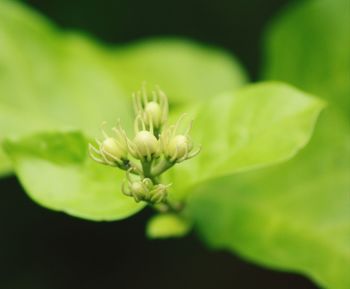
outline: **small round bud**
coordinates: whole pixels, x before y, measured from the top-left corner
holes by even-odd
[[[165,124],[167,120],[168,116],[168,99],[164,92],[157,87],[152,92],[152,96],[149,95],[145,85],[143,85],[140,91],[133,94],[133,101],[135,113],[140,117],[140,121],[150,130],[154,130],[158,134],[161,130],[161,129]]]
[[[111,137],[106,133],[102,126],[102,133],[104,137],[103,141],[96,139],[97,147],[89,143],[89,154],[92,159],[97,162],[103,164],[115,167],[123,168],[124,169],[129,162],[128,158],[127,160],[128,152],[127,139],[124,131],[118,122],[118,126],[112,128],[116,135],[115,137]],[[104,125],[105,123],[101,124]]]
[[[135,194],[135,193],[138,194],[142,194],[146,192],[145,188],[141,182],[133,182],[132,184],[131,182],[130,188],[131,192]]]
[[[190,140],[184,135],[177,135],[171,139],[167,148],[165,153],[171,158],[177,160],[175,159],[180,159],[187,155],[191,150],[192,149],[192,145]]]
[[[127,150],[123,146],[119,145],[117,141],[113,138],[111,137],[107,137],[102,143],[101,150],[107,160],[111,162],[115,162],[117,160],[125,159],[127,156]]]
[[[130,185],[130,190],[131,194],[135,199],[137,202],[146,198],[148,194],[148,190],[142,182],[138,181],[136,182],[132,182]]]
[[[153,126],[156,127],[156,128],[161,126],[162,122],[162,111],[160,105],[156,102],[152,101],[147,103],[144,109],[145,114],[146,114],[149,119],[146,118],[146,122],[148,126],[149,125],[151,124],[147,122],[152,122]]]
[[[167,198],[167,188],[170,187],[162,184],[158,184],[158,186],[157,184],[151,192],[150,201],[150,202],[155,203],[153,204],[159,203],[163,201]]]
[[[139,158],[146,157],[150,157],[150,156],[158,153],[159,149],[159,144],[157,139],[151,132],[147,131],[143,130],[145,131],[139,131],[136,135],[133,141],[134,145],[135,145],[137,154],[139,155],[135,156]]]

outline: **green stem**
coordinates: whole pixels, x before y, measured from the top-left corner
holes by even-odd
[[[141,161],[142,168],[144,177],[150,178],[152,176],[151,174],[152,160],[150,161]]]
[[[141,161],[142,169],[144,178],[150,178],[154,185],[155,185],[159,183],[156,176],[153,175],[151,171],[152,167],[152,164],[153,160],[149,161]]]
[[[173,166],[174,166],[175,162],[171,162],[165,159],[163,159],[163,160],[159,162],[159,164],[154,167],[151,172],[152,176],[156,177],[160,175]]]
[[[159,180],[159,176],[164,172],[170,168],[175,164],[175,162],[171,162],[166,159],[162,159],[156,166],[152,167],[153,161],[154,160],[148,161],[141,161],[143,176],[150,179],[154,185],[158,185],[160,183]],[[177,203],[175,204],[171,202],[167,199],[156,205],[153,205],[154,208],[161,212],[166,213],[177,213],[181,212],[184,206],[182,203]]]
[[[142,171],[140,166],[128,160],[129,161],[123,162],[125,163],[117,168],[119,168],[126,171],[130,170],[130,173],[135,175],[139,175],[142,174]]]
[[[173,213],[177,214],[181,212],[183,210],[184,206],[184,204],[183,203],[179,203],[175,204],[168,201],[170,200],[167,199],[162,202],[156,205],[154,205],[154,208],[158,210],[159,212],[164,213]]]

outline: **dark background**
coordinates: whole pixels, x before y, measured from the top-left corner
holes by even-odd
[[[279,289],[311,289],[316,287],[304,277],[265,269],[246,262],[238,257],[225,252],[210,251],[193,234],[180,240],[152,241],[145,238],[144,231],[145,224],[152,212],[148,210],[124,221],[108,223],[95,223],[77,219],[39,207],[26,196],[16,179],[12,177],[0,181],[1,200],[0,205],[0,289],[122,289],[126,288],[199,289],[256,289],[260,288]],[[81,30],[93,35],[100,40],[111,44],[128,42],[151,36],[183,36],[220,46],[234,53],[247,69],[252,79],[258,79],[261,60],[261,44],[262,32],[271,17],[292,1],[283,0],[247,1],[240,0],[200,1],[180,0],[176,1],[154,0],[143,1],[127,0],[112,1],[100,0],[71,1],[67,0],[31,0],[26,2],[56,22],[61,28]]]

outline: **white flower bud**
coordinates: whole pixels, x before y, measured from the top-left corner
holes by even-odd
[[[181,121],[186,116],[182,114],[174,126],[165,127],[160,136],[160,144],[163,154],[164,152],[165,157],[170,164],[179,163],[189,159],[197,155],[200,151],[200,146],[193,151],[193,144],[191,139],[189,135],[191,129],[192,123],[187,128],[184,133],[177,133]],[[153,170],[157,173],[164,171],[163,168],[158,166],[159,167]]]
[[[114,161],[119,160],[126,159],[128,153],[126,148],[119,144],[118,143],[114,138],[110,137],[108,137],[103,141],[101,146],[101,150],[107,160],[111,162],[116,162]]]
[[[143,186],[142,182],[134,182],[132,183],[131,183],[130,187],[130,191],[135,194],[135,193],[140,194],[141,192],[141,194],[146,192],[144,185]]]
[[[125,133],[118,122],[118,127],[111,128],[116,133],[116,137],[110,137],[102,128],[102,133],[104,137],[103,141],[96,139],[96,142],[98,146],[97,148],[93,145],[89,143],[89,153],[91,158],[97,162],[103,164],[113,166],[124,167],[127,162],[128,162],[127,158],[128,152],[127,141]]]
[[[144,111],[147,117],[145,118],[145,122],[149,127],[152,123],[155,128],[156,128],[160,127],[162,123],[162,111],[160,106],[157,102],[151,101],[152,102],[148,102],[145,106]]]
[[[149,191],[145,185],[140,181],[135,181],[137,182],[132,182],[130,185],[130,189],[129,187],[132,196],[134,197],[137,202],[141,200],[143,200],[148,197],[147,196],[149,192]]]
[[[166,123],[168,116],[168,101],[167,97],[164,92],[157,87],[152,91],[152,95],[147,94],[146,85],[143,85],[140,91],[133,94],[133,100],[135,113],[139,116],[141,120],[147,127],[147,129],[159,133],[162,127]]]
[[[150,193],[150,202],[154,204],[160,203],[160,202],[164,201],[167,197],[167,190],[169,186],[170,185],[157,184],[154,188]]]
[[[192,148],[192,144],[188,137],[184,135],[177,135],[171,139],[165,153],[171,158],[175,159],[180,159],[184,157],[190,152]]]
[[[139,131],[136,135],[133,141],[134,146],[135,150],[135,157],[140,159],[145,158],[151,158],[152,155],[157,155],[159,151],[159,143],[157,139],[151,132],[143,130],[144,131]]]

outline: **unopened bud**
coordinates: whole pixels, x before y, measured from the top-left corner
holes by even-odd
[[[188,127],[184,133],[178,134],[178,130],[179,126],[185,115],[182,115],[174,126],[166,127],[162,132],[160,136],[160,142],[162,150],[167,160],[171,163],[178,163],[184,161],[193,157],[197,155],[200,151],[200,146],[193,151],[193,145],[191,139],[189,136],[192,124],[191,122]]]
[[[165,153],[171,158],[176,159],[180,159],[187,155],[191,150],[192,148],[192,144],[188,137],[184,135],[177,135],[171,139]]]
[[[166,123],[168,116],[168,100],[166,94],[157,87],[153,90],[151,96],[147,93],[145,84],[143,85],[140,91],[136,92],[133,96],[134,109],[136,113],[146,125],[148,130],[153,130],[157,133],[159,133],[162,126]]]
[[[160,202],[164,201],[167,197],[167,188],[170,186],[168,185],[159,184],[154,187],[155,188],[151,191],[150,196],[150,202],[154,204],[160,203]]]
[[[157,139],[151,132],[147,131],[143,130],[145,131],[139,131],[136,135],[133,141],[133,154],[135,158],[141,159],[145,158],[149,159],[153,156],[158,154],[159,152],[159,143]]]
[[[117,166],[121,167],[128,161],[127,158],[128,152],[127,141],[126,136],[124,131],[121,127],[118,122],[118,126],[112,129],[116,135],[115,137],[110,137],[102,128],[102,132],[104,139],[102,142],[96,139],[98,146],[97,148],[91,144],[89,144],[89,153],[91,158],[97,162],[108,165],[113,166]]]
[[[150,178],[146,178],[139,180],[133,180],[128,171],[124,180],[122,184],[122,192],[127,196],[133,197],[136,202],[143,201],[153,204],[159,203],[165,200],[167,196],[167,188],[171,185],[166,185],[160,184],[154,185]]]
[[[160,105],[156,102],[152,101],[147,103],[144,109],[144,111],[146,115],[145,119],[145,123],[149,126],[151,126],[152,123],[155,128],[159,128],[161,126],[162,122],[162,113]]]
[[[126,148],[119,144],[118,143],[114,138],[111,137],[107,137],[102,143],[101,150],[107,160],[111,162],[118,160],[126,159],[128,153]]]
[[[130,192],[131,194],[135,199],[138,203],[140,200],[144,200],[146,197],[147,199],[148,189],[141,181],[136,181],[131,183],[129,189],[130,187]]]

